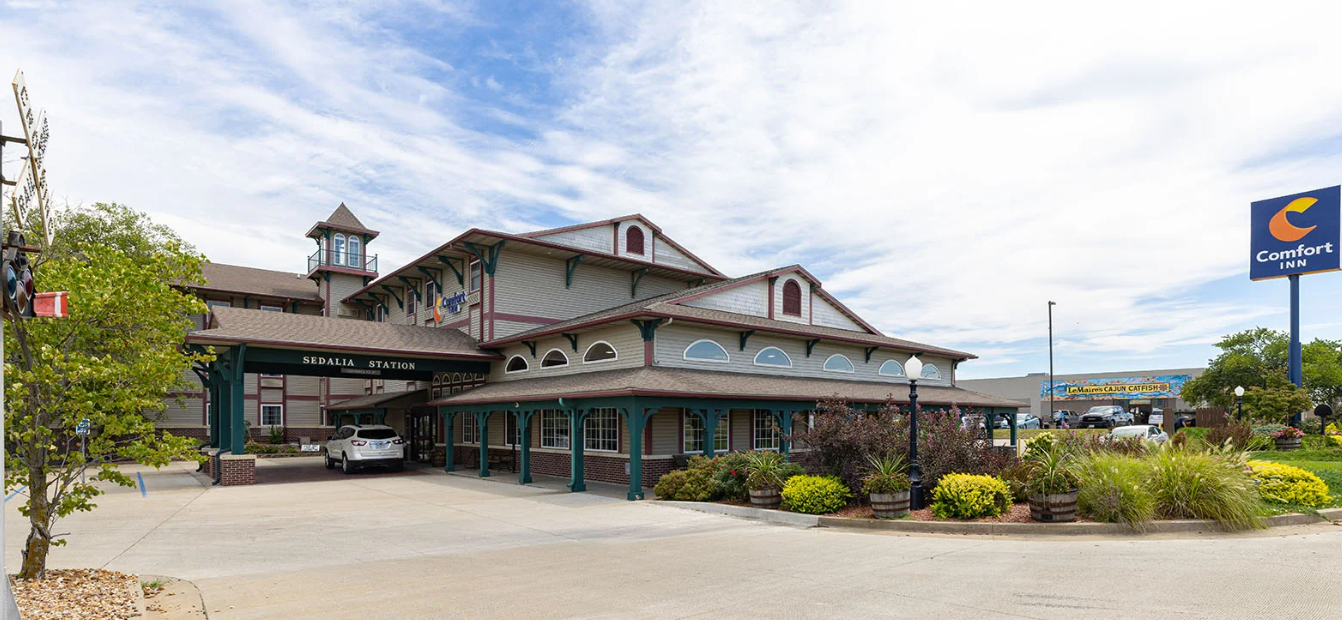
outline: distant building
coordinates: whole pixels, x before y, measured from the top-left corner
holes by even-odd
[[[1206,368],[1183,368],[1074,374],[1055,374],[1053,380],[1054,410],[1084,411],[1097,405],[1119,405],[1138,414],[1139,421],[1154,409],[1160,409],[1168,413],[1191,410],[1195,407],[1177,397],[1184,383],[1201,375]],[[957,384],[963,388],[991,395],[1030,403],[1028,411],[1046,421],[1051,419],[1048,408],[1049,394],[1049,374],[1040,372],[1023,376],[980,379],[960,379]]]

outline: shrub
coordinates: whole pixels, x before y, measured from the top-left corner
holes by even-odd
[[[1272,423],[1268,424],[1263,424],[1252,426],[1252,433],[1256,436],[1271,436],[1271,434],[1287,427],[1283,424]]]
[[[1099,521],[1114,523],[1124,523],[1139,529],[1155,518],[1156,501],[1147,485],[1151,467],[1143,459],[1117,454],[1092,454],[1078,460],[1074,466],[1081,480],[1078,490],[1078,511]]]
[[[1066,455],[1061,446],[1054,446],[1052,450],[1045,452],[1037,452],[1027,461],[1028,469],[1026,481],[1026,489],[1029,494],[1041,494],[1046,495],[1064,493],[1076,490],[1079,480],[1071,468],[1070,458]]]
[[[1204,441],[1210,446],[1224,446],[1228,443],[1236,450],[1248,450],[1253,442],[1253,432],[1249,426],[1238,423],[1230,423],[1224,426],[1207,429]]]
[[[1304,432],[1297,428],[1288,426],[1269,433],[1273,439],[1295,439],[1304,437]]]
[[[749,490],[777,489],[782,488],[785,482],[782,468],[785,456],[777,452],[760,451],[747,453],[747,465],[745,485]]]
[[[1024,459],[1028,461],[1036,457],[1040,454],[1050,451],[1056,447],[1062,444],[1056,435],[1050,432],[1045,432],[1037,435],[1026,443],[1026,447],[1024,455]]]
[[[1018,460],[1013,452],[994,448],[990,443],[982,438],[976,426],[962,427],[960,420],[962,413],[958,407],[953,406],[948,410],[922,410],[919,419],[919,461],[924,485],[937,486],[942,477],[954,473],[995,476]]]
[[[898,455],[883,457],[869,457],[871,468],[868,473],[863,479],[863,492],[869,494],[891,494],[908,490],[911,486],[909,478],[905,473],[905,463],[903,457]]]
[[[782,496],[789,510],[807,514],[823,514],[835,512],[846,506],[852,497],[851,491],[843,481],[834,476],[821,476],[797,475],[789,479],[783,487]]]
[[[888,403],[875,413],[853,409],[842,401],[830,399],[820,402],[814,416],[814,425],[808,429],[805,424],[790,438],[796,445],[804,444],[806,450],[798,452],[797,457],[809,471],[834,475],[841,479],[855,492],[861,489],[864,474],[868,465],[867,455],[906,455],[908,446],[908,420],[898,415],[898,408],[892,403]]]
[[[281,444],[285,443],[285,431],[284,427],[271,425],[269,428],[269,444]]]
[[[1013,502],[1025,502],[1028,498],[1027,484],[1030,473],[1030,464],[1026,461],[1020,461],[1009,466],[998,475],[1009,487]]]
[[[713,473],[710,468],[702,467],[695,469],[691,469],[669,473],[663,476],[658,485],[668,476],[675,474],[683,474],[683,479],[672,489],[667,489],[673,492],[665,496],[654,486],[654,491],[660,498],[681,501],[710,501],[715,499],[712,477]]]
[[[1317,417],[1307,417],[1301,420],[1299,427],[1306,435],[1321,435],[1323,430],[1322,420]]]
[[[1332,502],[1332,498],[1328,495],[1328,485],[1313,472],[1289,465],[1262,461],[1250,461],[1254,479],[1258,482],[1258,490],[1262,498],[1270,502],[1312,507],[1326,506]]]
[[[660,477],[654,487],[654,493],[658,498],[666,500],[674,500],[684,485],[689,474],[689,470],[677,470],[666,473]]]
[[[710,461],[703,459],[713,471],[711,478],[713,483],[715,498],[732,499],[743,499],[747,497],[746,486],[746,480],[748,464],[748,458],[746,454],[738,453],[728,453],[718,456]]]
[[[1010,491],[1005,482],[994,476],[954,473],[943,476],[933,493],[932,513],[937,517],[963,519],[1000,516],[1011,507]]]
[[[1167,449],[1158,451],[1150,458],[1151,472],[1150,484],[1158,513],[1171,518],[1193,518],[1214,520],[1229,530],[1260,527],[1260,506],[1258,494],[1247,472],[1229,460],[1205,453]]]
[[[1149,442],[1139,437],[1133,437],[1114,440],[1106,434],[1092,434],[1068,433],[1060,437],[1060,441],[1066,454],[1076,457],[1099,453],[1120,454],[1139,457],[1145,455],[1149,449]]]

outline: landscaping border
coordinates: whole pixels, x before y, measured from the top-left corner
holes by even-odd
[[[1090,522],[1070,523],[1003,523],[964,521],[932,521],[860,519],[854,518],[803,514],[718,503],[671,501],[659,500],[653,503],[712,514],[726,515],[786,525],[919,534],[940,534],[1006,536],[1066,536],[1109,535],[1138,536],[1145,534],[1184,533],[1229,533],[1213,521],[1195,520],[1176,520],[1154,521],[1141,531],[1122,524]],[[1325,523],[1342,519],[1342,508],[1319,510],[1322,518],[1309,514],[1294,513],[1267,517],[1265,521],[1268,528]]]

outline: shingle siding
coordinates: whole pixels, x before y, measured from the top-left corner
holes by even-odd
[[[768,314],[768,300],[769,286],[767,280],[760,281],[735,287],[728,290],[683,302],[684,305],[767,318]]]
[[[822,297],[817,295],[813,301],[814,307],[813,324],[829,327],[867,333],[868,331]],[[802,309],[805,313],[805,305]]]
[[[614,238],[612,229],[612,225],[605,225],[561,232],[537,237],[537,240],[564,245],[575,248],[598,251],[606,253],[613,253],[612,242]]]
[[[565,287],[566,261],[518,252],[510,252],[505,248],[500,257],[496,277],[495,299],[499,313],[559,320],[572,318],[631,302],[686,289],[688,282],[651,275],[641,278],[636,297],[631,296],[631,272],[584,265],[577,265],[570,288]],[[504,337],[496,325],[495,339]]]

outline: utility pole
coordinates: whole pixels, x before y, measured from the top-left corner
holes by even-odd
[[[1048,417],[1052,420],[1054,413],[1054,372],[1053,349],[1053,332],[1052,309],[1056,302],[1052,301],[1048,301],[1048,320],[1049,342],[1049,410]],[[1056,423],[1059,429],[1065,423],[1065,419],[1059,419]]]

